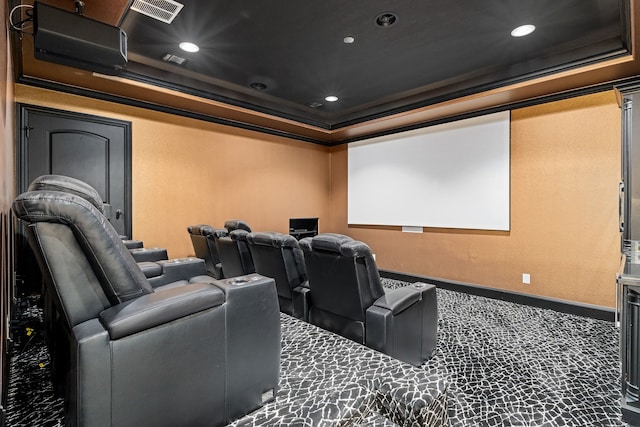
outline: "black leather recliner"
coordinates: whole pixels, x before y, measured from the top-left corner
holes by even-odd
[[[309,322],[403,361],[419,366],[431,357],[436,348],[437,338],[437,310],[436,289],[434,285],[419,283],[386,292],[381,283],[379,273],[369,247],[364,243],[341,234],[325,233],[311,238],[305,238],[300,241],[309,277],[310,298],[309,313]]]
[[[264,276],[271,277],[275,279],[279,303],[281,311],[303,320],[307,321],[307,297],[309,290],[307,286],[307,274],[304,262],[304,257],[296,239],[292,236],[275,232],[253,232],[246,235],[256,272]]]
[[[233,229],[227,236],[216,238],[216,244],[221,263],[224,276],[228,278],[253,273],[255,269],[252,257],[248,246],[247,239],[248,232],[243,229]]]
[[[246,241],[246,234],[252,231],[249,225],[243,220],[236,219],[225,221],[224,228],[220,229],[204,224],[189,226],[188,231],[191,237],[196,256],[205,260],[208,271],[219,278],[230,278],[255,272],[252,259]]]
[[[228,233],[226,229],[217,229],[205,224],[187,226],[195,253],[195,256],[204,260],[207,271],[215,277],[219,279],[225,277],[221,260],[217,249],[216,242],[218,238],[226,236]]]
[[[226,236],[221,236],[215,239],[216,246],[222,266],[224,277],[228,278],[255,272],[255,268],[253,262],[246,239],[246,235],[252,231],[249,225],[243,220],[239,219],[225,220],[224,227],[228,233]]]
[[[16,216],[27,223],[29,239],[63,320],[64,333],[70,359],[65,396],[65,416],[67,425],[116,426],[145,425],[163,426],[186,425],[222,425],[255,409],[274,397],[279,375],[280,329],[276,292],[273,280],[255,274],[232,281],[218,281],[207,275],[153,289],[112,226],[97,208],[83,198],[69,193],[42,190],[23,193],[12,203]]]
[[[130,240],[123,236],[119,236],[140,267],[152,286],[156,287],[194,276],[205,274],[204,261],[199,260],[202,265],[196,265],[194,261],[176,263],[167,261],[166,267],[161,263],[152,261],[167,259],[167,251],[162,248],[144,248],[141,240]],[[51,363],[51,368],[56,391],[61,392],[64,387],[66,373],[69,367],[69,361],[68,346],[60,343],[65,341],[65,334],[60,332],[64,329],[62,315],[54,301],[53,290],[46,285],[42,290],[42,301],[44,309],[44,322]],[[28,187],[27,191],[59,191],[79,196],[91,203],[100,213],[104,214],[104,204],[98,191],[88,184],[75,178],[61,175],[50,174],[40,176],[33,180]]]
[[[168,260],[166,250],[160,248],[142,249],[142,241],[132,241],[119,236],[135,260],[149,282],[154,288],[163,287],[170,284],[174,286],[188,283],[190,278],[206,274],[204,260],[197,258],[184,258]],[[64,340],[64,334],[59,333],[65,328],[59,325],[64,322],[51,294],[51,287],[45,287],[43,291],[44,321],[54,380],[59,385],[64,383],[64,378],[59,377],[67,372],[69,364],[67,349],[58,343]],[[51,174],[38,177],[29,184],[28,191],[48,190],[64,192],[82,197],[104,214],[104,204],[98,192],[87,183],[72,177]]]

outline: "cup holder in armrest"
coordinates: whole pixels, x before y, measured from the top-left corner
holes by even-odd
[[[184,263],[189,263],[198,262],[202,261],[198,258],[192,257],[187,257],[183,258],[178,258],[172,259],[167,261],[167,263],[175,264]]]
[[[165,261],[157,261],[163,268],[164,277],[168,280],[172,281],[183,280],[190,277],[207,274],[205,263],[203,259],[192,257],[187,257],[183,258],[178,258]]]
[[[230,278],[225,280],[227,284],[234,285],[242,285],[252,281],[260,280],[263,277],[259,275],[255,274],[250,274],[252,275],[241,276]]]
[[[235,277],[237,278],[232,278],[227,280],[227,284],[228,283],[232,285],[241,285],[246,283],[249,282],[249,279],[244,277]]]

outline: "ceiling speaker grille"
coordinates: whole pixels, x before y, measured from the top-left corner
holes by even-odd
[[[170,0],[134,0],[130,8],[130,9],[166,23],[170,24],[184,6],[183,4]]]

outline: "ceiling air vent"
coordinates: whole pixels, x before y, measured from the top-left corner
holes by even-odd
[[[130,9],[163,22],[170,24],[184,6],[183,4],[170,0],[134,0],[130,8]]]

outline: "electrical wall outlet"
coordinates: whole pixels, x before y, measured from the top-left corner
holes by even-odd
[[[374,253],[372,253],[373,260],[376,261],[376,254]]]
[[[531,282],[531,278],[530,274],[526,273],[523,273],[522,276],[522,283],[525,284],[530,284]]]

